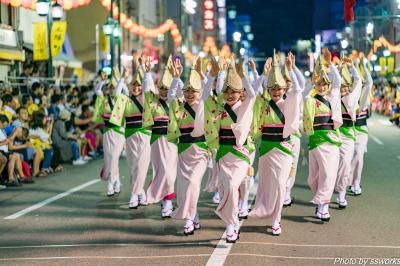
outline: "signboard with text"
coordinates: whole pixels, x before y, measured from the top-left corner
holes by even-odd
[[[204,30],[213,31],[215,28],[215,11],[214,13],[215,7],[214,9],[215,4],[214,0],[204,0]]]

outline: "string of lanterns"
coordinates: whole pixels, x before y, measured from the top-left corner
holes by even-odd
[[[163,23],[156,28],[149,29],[132,21],[125,13],[121,12],[120,16],[121,26],[128,30],[133,34],[138,35],[144,38],[156,38],[159,36],[164,34],[169,31],[171,35],[176,46],[180,47],[182,43],[182,37],[180,32],[177,26],[172,19],[168,19]],[[15,8],[20,7],[27,9],[35,10],[37,0],[1,0],[1,4],[10,5]],[[88,5],[92,0],[57,0],[57,3],[61,5],[64,10],[70,10],[81,6]],[[111,10],[111,0],[100,0],[100,2],[107,10]],[[114,3],[113,10],[113,15],[114,19],[118,19],[118,8]]]
[[[15,8],[22,7],[26,9],[36,10],[36,6],[37,0],[1,0],[1,4],[2,3],[6,5],[10,5]],[[56,2],[62,6],[64,10],[70,10],[74,8],[77,8],[81,6],[87,5],[92,1],[90,0],[57,0]]]
[[[128,30],[133,34],[138,35],[144,38],[156,38],[159,36],[164,34],[169,31],[172,37],[174,42],[177,47],[181,46],[182,41],[182,37],[179,30],[177,26],[172,19],[168,19],[163,23],[156,28],[149,29],[132,21],[125,13],[121,12],[120,15],[120,20],[121,26]],[[111,6],[111,0],[99,0],[102,5],[110,12]],[[113,18],[117,20],[119,11],[117,6],[114,3],[113,8]]]

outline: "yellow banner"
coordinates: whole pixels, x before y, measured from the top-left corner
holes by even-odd
[[[105,35],[101,30],[100,35],[100,52],[107,53],[108,53],[109,49],[109,39],[107,35]]]
[[[394,70],[394,57],[389,57],[388,60],[388,73],[392,73]]]
[[[380,74],[381,73],[383,75],[385,75],[387,71],[386,70],[387,64],[386,66],[386,61],[387,61],[385,57],[380,57],[379,60],[381,68]]]
[[[51,35],[51,49],[52,57],[56,57],[58,55],[62,48],[62,46],[64,42],[65,36],[67,29],[67,25],[66,21],[55,21],[52,26]]]
[[[47,60],[48,58],[47,45],[47,24],[45,23],[35,23],[33,24],[34,28],[34,33],[33,54],[33,60]]]

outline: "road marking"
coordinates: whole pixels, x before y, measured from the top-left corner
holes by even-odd
[[[372,248],[393,249],[400,249],[400,246],[382,246],[376,245],[378,246],[364,245],[348,245],[344,244],[340,245],[332,244],[297,244],[291,243],[287,244],[283,243],[279,243],[259,242],[247,242],[241,241],[237,243],[240,244],[247,244],[264,245],[283,246],[304,247],[317,247],[328,248],[326,247],[333,248]]]
[[[80,247],[92,247],[113,246],[123,247],[138,246],[180,246],[189,245],[194,246],[199,245],[210,245],[210,242],[206,241],[208,242],[195,242],[161,243],[100,243],[94,244],[96,243],[90,244],[64,244],[56,245],[58,244],[46,245],[37,245],[15,246],[0,246],[0,249],[17,249],[38,248],[49,248]]]
[[[39,245],[8,246],[0,246],[0,250],[3,249],[19,249],[42,248],[67,248],[90,247],[121,247],[144,246],[193,246],[210,245],[211,241],[207,241],[203,242],[188,242],[166,243],[99,243],[77,244],[61,244]],[[267,245],[278,246],[301,247],[333,248],[369,248],[392,249],[400,249],[400,246],[367,245],[347,244],[343,244],[339,245],[335,244],[307,244],[285,243],[258,242],[243,241],[239,241],[235,244]]]
[[[384,143],[379,139],[373,135],[371,134],[368,135],[379,145],[384,145]]]
[[[206,266],[220,266],[224,265],[226,259],[229,254],[231,249],[233,245],[232,243],[226,243],[226,230],[225,230],[218,243],[207,263]],[[253,198],[254,199],[257,186],[255,181],[252,187],[250,193],[249,198],[250,202],[253,202]],[[241,222],[240,220],[240,227],[241,227],[244,221],[243,219]],[[249,208],[251,208],[251,204],[250,203]]]
[[[4,218],[5,219],[9,220],[16,219],[44,206],[69,195],[80,190],[96,183],[100,181],[99,179],[95,179],[90,181],[64,192],[47,199],[20,211]]]
[[[184,255],[171,255],[149,256],[82,256],[60,257],[36,257],[14,258],[0,258],[0,261],[13,261],[32,260],[55,260],[76,259],[128,259],[158,259],[186,257],[207,257],[210,255],[208,254],[186,254]]]

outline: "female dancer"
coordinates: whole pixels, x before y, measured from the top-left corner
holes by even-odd
[[[257,192],[255,204],[249,215],[258,218],[272,218],[272,234],[276,236],[281,234],[281,216],[286,188],[286,186],[293,160],[293,148],[289,137],[298,130],[299,124],[300,104],[302,96],[302,89],[298,84],[293,65],[294,57],[291,53],[287,56],[286,63],[291,81],[291,87],[287,88],[288,85],[283,77],[275,53],[274,55],[274,61],[268,77],[268,82],[267,86],[270,99],[264,99],[259,106],[260,110],[257,112],[259,116],[257,120],[259,129],[258,136],[262,135],[262,140],[260,146],[260,154],[259,173],[260,181]],[[285,100],[283,97],[287,90]]]
[[[312,202],[318,205],[315,213],[317,217],[323,221],[330,221],[329,206],[335,185],[339,163],[339,147],[341,144],[338,128],[342,125],[342,119],[340,107],[340,91],[341,77],[337,69],[331,62],[331,54],[328,49],[324,49],[323,56],[320,56],[312,77],[312,81],[316,95],[305,99],[303,125],[305,131],[309,137],[309,170],[308,183],[314,195]],[[329,76],[326,74],[329,67]]]
[[[252,119],[252,111],[255,99],[255,95],[253,89],[248,81],[243,74],[243,70],[235,72],[234,58],[231,59],[223,89],[224,103],[223,107],[216,105],[212,106],[210,99],[207,100],[210,106],[206,108],[206,136],[208,143],[211,147],[218,147],[216,159],[218,166],[220,186],[219,184],[220,203],[216,209],[216,213],[227,225],[227,236],[226,241],[229,243],[235,243],[238,238],[239,230],[238,211],[239,187],[247,173],[250,160],[249,150],[245,146],[250,130]],[[246,90],[247,96],[243,103],[240,98],[243,91],[243,86]]]

